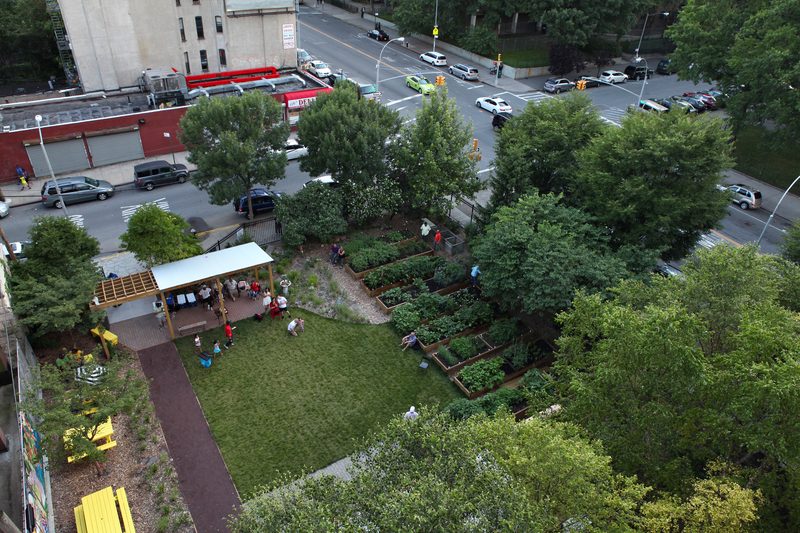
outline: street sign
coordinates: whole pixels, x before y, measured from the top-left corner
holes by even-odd
[[[438,37],[439,33],[438,26],[434,26],[433,31],[433,33],[432,33],[434,37]]]

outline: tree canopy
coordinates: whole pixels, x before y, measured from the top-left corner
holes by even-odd
[[[58,65],[58,51],[49,13],[47,12],[45,0],[0,0],[0,67],[0,80],[17,82],[21,80],[34,81],[44,81],[51,75],[64,76]]]
[[[800,265],[800,221],[795,221],[786,233],[782,246],[782,253],[783,257]]]
[[[800,121],[796,112],[800,104],[800,41],[797,37],[797,22],[800,17],[800,6],[793,0],[764,1],[714,0],[689,0],[681,10],[677,22],[666,33],[678,46],[671,56],[680,76],[695,81],[716,81],[728,96],[728,109],[736,125],[748,123],[769,123],[789,136],[800,134]]]
[[[176,214],[164,211],[154,204],[146,204],[138,209],[128,222],[128,230],[119,237],[123,246],[149,268],[156,265],[167,263],[201,254],[203,250],[195,236],[187,232],[189,225],[183,218]]]
[[[468,157],[468,146],[472,138],[472,128],[466,124],[454,100],[448,97],[446,89],[440,88],[426,99],[417,113],[416,121],[404,128],[399,139],[391,144],[390,149],[394,168],[398,175],[406,204],[413,208],[442,215],[447,213],[459,197],[470,197],[480,189],[475,167],[475,161]]]
[[[481,286],[484,294],[497,299],[504,308],[530,313],[559,311],[568,307],[576,290],[581,288],[591,292],[602,291],[629,275],[624,260],[609,249],[604,232],[592,225],[592,219],[580,210],[562,205],[559,197],[551,194],[543,195],[532,193],[511,207],[503,207],[496,211],[472,252],[482,271]]]
[[[567,98],[553,99],[533,105],[527,105],[519,116],[507,123],[501,131],[496,150],[495,170],[491,182],[492,189],[491,210],[512,205],[521,197],[536,189],[543,194],[552,192],[557,194],[567,192],[568,185],[577,167],[577,152],[606,129],[590,99],[582,95],[571,95]]]
[[[270,186],[285,175],[286,157],[282,150],[289,133],[289,126],[283,119],[281,104],[271,96],[258,91],[249,91],[236,98],[204,98],[196,105],[189,108],[180,123],[180,139],[190,152],[188,160],[197,166],[197,172],[193,174],[192,180],[199,188],[208,192],[212,203],[223,205],[245,196],[255,184]],[[248,211],[251,219],[253,215],[251,200],[248,195]]]
[[[614,288],[614,297],[607,301],[598,295],[576,296],[573,308],[560,317],[563,329],[558,356],[554,367],[567,419],[579,422],[593,437],[602,440],[620,470],[658,488],[684,494],[686,480],[697,476],[719,459],[738,468],[733,476],[741,484],[760,489],[765,501],[759,512],[762,530],[796,530],[800,525],[800,494],[796,489],[800,480],[800,423],[795,415],[800,407],[800,327],[795,313],[782,305],[787,293],[794,292],[799,268],[775,257],[759,255],[753,246],[739,249],[720,245],[711,251],[699,251],[697,258],[684,266],[685,278],[655,278],[649,283],[627,281]]]
[[[724,217],[729,198],[716,188],[722,176],[722,171],[731,165],[730,148],[721,123],[715,120],[697,121],[684,114],[659,115],[650,113],[631,113],[623,120],[621,128],[607,128],[602,135],[594,137],[576,157],[579,162],[578,170],[572,173],[568,202],[593,215],[599,224],[611,230],[612,243],[616,247],[624,245],[640,247],[663,254],[664,259],[684,257],[696,243],[701,233],[712,228]]]
[[[400,130],[400,118],[398,113],[372,100],[360,99],[350,83],[340,83],[331,93],[319,95],[314,103],[306,110],[298,124],[298,140],[308,148],[308,154],[300,160],[300,169],[314,176],[327,173],[343,184],[349,181],[366,186],[374,184],[376,179],[387,175],[386,154],[386,141]]]
[[[323,242],[328,242],[333,235],[342,234],[347,230],[347,224],[343,214],[344,208],[344,202],[341,191],[321,183],[310,183],[294,195],[282,197],[276,207],[276,214],[283,227],[282,234],[283,240],[286,245],[294,247],[302,245],[310,237],[314,237]]]

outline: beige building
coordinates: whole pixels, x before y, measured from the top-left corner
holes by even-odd
[[[147,68],[173,68],[186,74],[273,66],[280,67],[296,67],[296,17],[294,0],[58,0],[80,79],[84,91],[111,90],[137,85],[143,70]]]

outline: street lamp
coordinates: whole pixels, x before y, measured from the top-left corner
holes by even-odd
[[[405,40],[404,37],[397,37],[386,42],[383,46],[379,55],[378,61],[376,65],[376,90],[379,91],[380,67],[382,55],[385,49],[390,43],[395,41],[399,42],[403,42]]]
[[[635,51],[637,60],[639,57],[639,53],[641,46],[647,23],[649,16],[661,15],[662,16],[669,16],[670,12],[661,12],[659,13],[647,14],[645,19],[640,37],[638,45]]]
[[[764,235],[772,220],[775,214],[779,207],[791,188],[800,180],[800,176],[799,174],[784,192],[776,206],[771,213],[756,243],[759,248]]]
[[[41,148],[52,179],[55,184],[57,194],[61,205],[64,211],[65,216],[69,217],[67,209],[61,193],[61,189],[56,178],[48,155],[44,144],[41,126],[42,116],[37,114],[35,118],[37,125]]]
[[[645,109],[639,105],[641,101],[643,96],[643,92],[647,82],[649,74],[649,66],[646,59],[641,57],[636,57],[634,61],[638,64],[643,61],[645,64],[645,72],[641,89],[636,104],[639,109],[643,110]]]
[[[435,3],[435,13],[434,28],[438,28],[438,0],[436,0]],[[436,43],[438,39],[438,35],[434,35],[433,38],[433,51],[435,51],[436,47]]]

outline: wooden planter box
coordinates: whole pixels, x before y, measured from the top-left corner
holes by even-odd
[[[516,410],[512,413],[514,416],[516,421],[520,421],[525,419],[529,417],[528,411],[529,407],[528,405],[524,405],[526,406],[520,408]]]
[[[382,305],[382,303],[378,297],[381,294],[391,289],[405,285],[407,282],[406,280],[402,280],[391,284],[382,286],[372,290],[367,287],[362,279],[358,279],[359,283],[366,293],[371,297],[375,297],[378,302]]]
[[[526,332],[521,335],[510,342],[491,348],[487,351],[481,353],[450,367],[448,367],[446,362],[440,359],[438,353],[433,354],[433,359],[444,372],[449,375],[455,375],[464,367],[477,361],[488,358],[496,354],[501,352],[510,346],[515,342],[519,340],[525,341],[531,336],[531,332]],[[490,345],[489,341],[481,337],[481,339],[485,344]]]
[[[390,314],[392,310],[408,302],[404,302],[388,307],[380,300],[379,295],[397,286],[394,283],[393,285],[387,286],[385,290],[382,289],[380,293],[372,294],[369,296],[376,296],[377,303],[382,312],[386,314]],[[437,294],[442,295],[446,295],[466,287],[471,283],[468,281],[464,281],[433,291]],[[407,284],[411,281],[407,280],[403,284]],[[426,282],[430,281],[434,278],[429,278]],[[369,289],[364,288],[370,293]]]
[[[541,359],[534,362],[521,369],[506,375],[503,382],[496,386],[490,389],[485,389],[478,391],[471,391],[461,382],[457,375],[450,378],[462,392],[471,400],[498,389],[506,383],[523,375],[530,370],[534,368],[539,368],[545,366],[549,367],[553,360],[553,355],[549,354]]]
[[[353,277],[354,279],[359,280],[363,279],[366,275],[373,271],[383,267],[415,257],[427,256],[428,255],[433,255],[434,252],[433,249],[428,249],[427,251],[405,257],[399,258],[394,261],[377,266],[357,273],[352,270],[348,263],[345,264],[345,271]]]
[[[419,343],[421,347],[425,353],[430,353],[437,349],[440,346],[449,343],[452,339],[467,335],[472,334],[481,330],[484,326],[479,326],[477,327],[473,327],[456,334],[451,337],[446,338],[436,342],[429,345],[424,345],[420,340]]]

